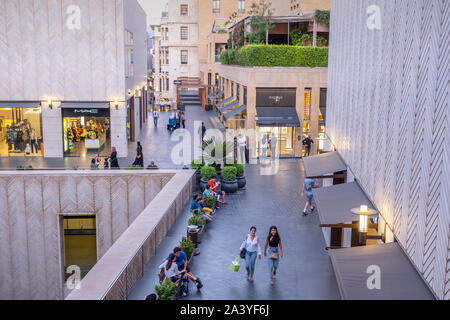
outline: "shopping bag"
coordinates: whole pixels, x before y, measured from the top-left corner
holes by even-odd
[[[231,263],[230,267],[234,272],[238,272],[240,268],[239,260],[239,256]]]

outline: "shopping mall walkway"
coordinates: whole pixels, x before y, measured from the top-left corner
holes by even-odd
[[[207,230],[199,247],[201,254],[194,258],[193,273],[202,279],[204,286],[200,293],[191,283],[191,295],[185,299],[201,300],[256,300],[340,299],[339,291],[320,227],[317,213],[307,217],[300,215],[305,203],[300,194],[304,173],[301,160],[281,160],[280,171],[274,176],[260,176],[260,166],[247,166],[246,176],[248,181],[248,188],[228,198],[228,205],[218,211],[215,220],[207,226]],[[231,262],[237,255],[241,244],[252,225],[258,228],[258,236],[264,241],[270,226],[276,225],[282,237],[285,256],[281,259],[276,284],[271,288],[266,257],[256,263],[255,282],[251,283],[246,280],[246,273],[243,261],[241,259],[241,272],[233,273],[229,267]],[[142,300],[144,296],[154,292],[154,287],[158,282],[158,267],[161,262],[179,242],[182,236],[186,234],[187,222],[190,216],[187,205],[175,225],[163,241],[156,254],[145,268],[145,273],[132,290],[129,299],[134,300]]]
[[[171,141],[171,136],[167,129],[168,120],[170,112],[161,112],[159,122],[158,128],[154,128],[153,117],[149,115],[148,121],[143,127],[137,140],[142,142],[145,165],[146,166],[153,160],[161,169],[171,169],[184,167],[181,165],[176,165],[172,163],[171,158],[172,147],[180,143]],[[83,158],[45,159],[41,157],[0,157],[0,169],[15,169],[19,166],[31,166],[35,169],[72,169],[76,168],[81,169],[90,169],[91,158]],[[187,129],[193,133],[194,121],[203,121],[208,129],[214,128],[221,129],[215,112],[206,112],[200,107],[188,107],[186,111]],[[126,158],[120,158],[119,162],[122,169],[132,164],[135,160],[137,143],[129,143],[129,156]]]

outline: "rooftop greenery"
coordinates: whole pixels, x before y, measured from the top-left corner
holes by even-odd
[[[239,49],[229,49],[222,52],[220,58],[222,64],[232,65],[251,66],[274,67],[274,66],[297,67],[328,67],[328,47],[295,46],[279,45],[247,45]]]

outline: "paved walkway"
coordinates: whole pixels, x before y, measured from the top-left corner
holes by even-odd
[[[218,212],[214,222],[210,223],[199,247],[201,254],[195,257],[193,273],[202,279],[204,286],[200,293],[191,283],[191,295],[186,299],[201,300],[250,300],[254,299],[269,300],[336,299],[340,298],[336,281],[320,227],[317,214],[305,217],[300,214],[305,203],[300,196],[301,191],[300,187],[304,177],[304,173],[301,160],[282,160],[280,164],[280,172],[274,176],[260,176],[260,166],[249,166],[246,170],[248,189],[231,196],[227,200],[229,204]],[[276,225],[282,237],[285,256],[281,261],[275,286],[270,286],[267,257],[257,261],[254,284],[247,281],[245,268],[241,259],[241,272],[233,273],[229,267],[231,261],[236,257],[243,239],[253,225],[257,227],[259,237],[264,240],[271,225]],[[136,284],[129,296],[129,300],[139,300],[148,294],[154,292],[154,287],[158,282],[158,267],[161,262],[179,242],[182,236],[186,234],[187,220],[191,217],[187,206],[158,249],[156,254],[146,267],[144,275]]]
[[[158,128],[154,128],[153,117],[149,116],[148,122],[143,127],[137,140],[141,142],[143,147],[144,159],[146,167],[151,161],[155,161],[158,166],[163,169],[169,169],[180,168],[183,166],[173,164],[171,160],[171,155],[172,147],[179,143],[171,141],[171,136],[167,129],[168,119],[170,113],[165,112],[161,112]],[[71,169],[75,168],[82,169],[90,169],[91,158],[83,158],[81,157],[75,158],[53,159],[55,158],[46,159],[39,157],[0,157],[0,169],[15,169],[19,166],[27,166],[31,165],[35,169]],[[194,125],[194,121],[204,121],[207,129],[216,128],[220,129],[215,112],[204,112],[201,107],[187,107],[186,114],[187,124],[186,122],[187,129],[193,132]],[[120,158],[119,163],[122,168],[130,165],[135,161],[137,143],[129,143],[129,156],[126,158]]]

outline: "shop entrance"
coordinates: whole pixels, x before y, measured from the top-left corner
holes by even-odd
[[[274,148],[276,155],[282,158],[289,158],[295,156],[294,140],[295,134],[295,127],[257,127],[257,156],[261,158],[265,156],[268,157],[272,157],[272,147],[276,144]]]
[[[40,106],[35,108],[0,108],[0,157],[16,157],[31,156],[38,157],[42,156],[42,118]]]
[[[69,157],[93,157],[98,154],[101,157],[108,157],[111,149],[110,128],[110,109],[63,109],[63,122],[64,156]]]

